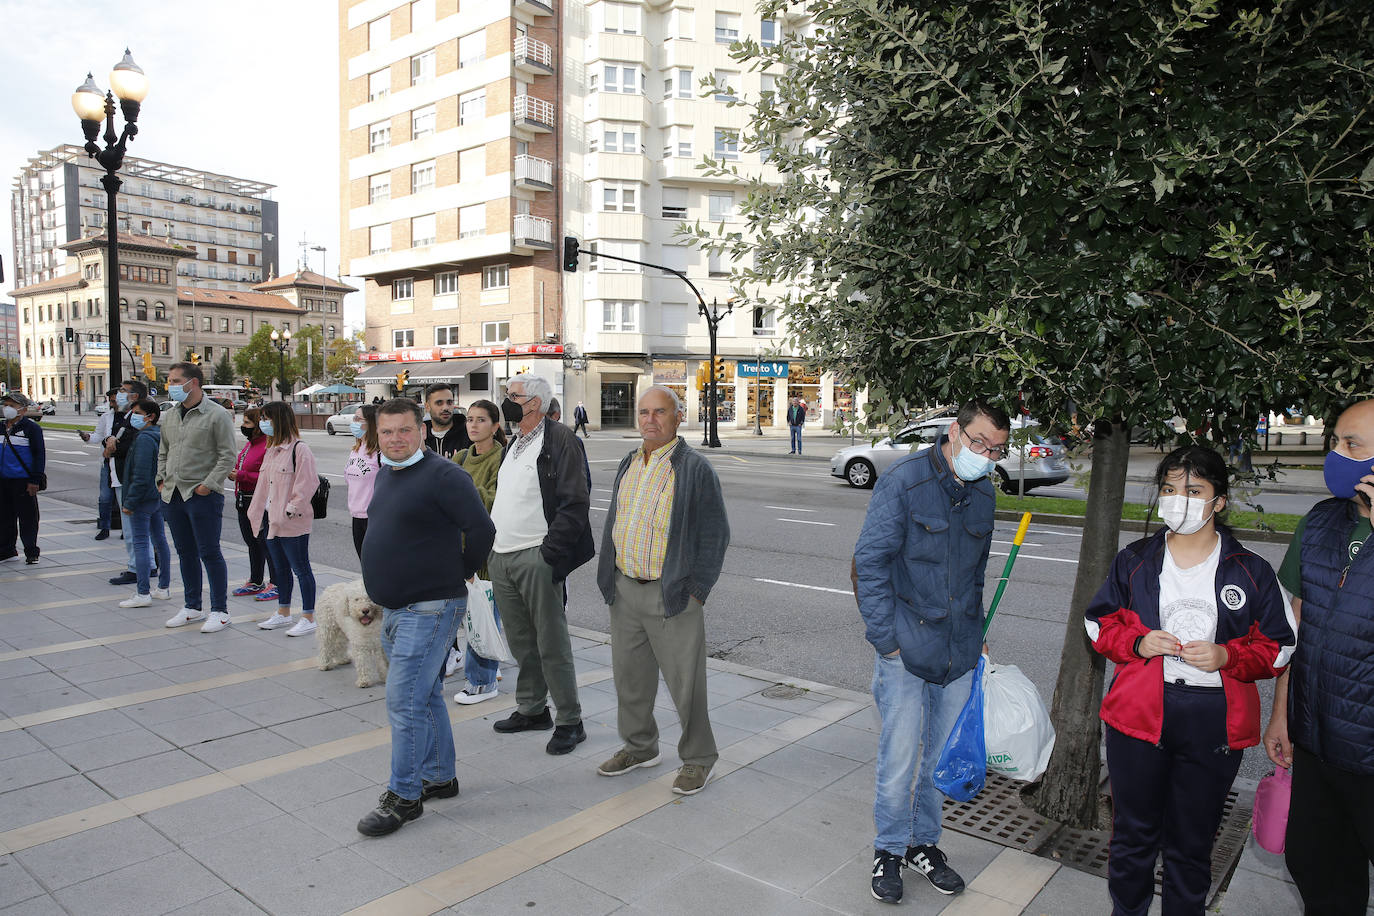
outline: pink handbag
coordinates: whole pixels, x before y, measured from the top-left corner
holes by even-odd
[[[1283,854],[1285,847],[1285,839],[1291,796],[1291,770],[1277,766],[1273,773],[1261,780],[1256,790],[1252,816],[1252,832],[1259,846],[1272,854]]]

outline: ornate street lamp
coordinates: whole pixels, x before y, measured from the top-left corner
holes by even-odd
[[[142,69],[136,66],[127,47],[123,58],[110,73],[111,92],[101,93],[89,72],[85,82],[71,95],[73,108],[80,119],[86,142],[84,147],[90,157],[96,160],[106,173],[101,182],[107,193],[107,224],[106,301],[109,339],[116,344],[110,348],[109,379],[112,386],[123,379],[121,368],[119,288],[117,234],[117,194],[122,184],[117,174],[122,165],[127,144],[138,132],[137,120],[141,104],[148,92],[148,80]],[[116,94],[125,120],[122,133],[116,133],[114,121]],[[103,148],[97,143],[103,120],[105,129]]]
[[[278,380],[279,394],[279,399],[284,401],[287,393],[287,381],[285,375],[284,355],[290,344],[291,333],[289,329],[279,333],[276,329],[272,329],[270,336],[272,344],[279,352],[279,376]]]

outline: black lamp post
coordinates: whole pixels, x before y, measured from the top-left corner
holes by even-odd
[[[279,352],[279,374],[278,383],[280,399],[284,401],[287,390],[287,381],[285,375],[285,366],[284,361],[285,353],[289,346],[291,338],[291,333],[289,329],[279,333],[275,328],[270,335],[271,343]]]
[[[84,149],[107,172],[101,181],[107,193],[107,218],[106,301],[109,339],[121,343],[119,299],[119,273],[117,239],[117,194],[122,184],[117,174],[122,165],[127,144],[138,132],[137,119],[148,90],[148,81],[142,69],[136,66],[127,47],[124,56],[110,73],[111,90],[102,94],[89,72],[84,83],[72,94],[72,105],[81,122],[86,141]],[[113,346],[109,358],[109,379],[112,385],[122,380],[120,347]],[[125,120],[123,132],[116,134],[114,120],[116,94]],[[103,120],[105,129],[103,150],[97,142]]]

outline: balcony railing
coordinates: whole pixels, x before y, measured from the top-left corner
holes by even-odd
[[[517,125],[543,132],[548,132],[552,130],[555,124],[555,108],[553,103],[528,95],[517,95],[514,100],[514,115]]]
[[[517,65],[523,62],[538,65],[552,73],[554,68],[552,49],[548,44],[525,35],[517,35],[514,41],[514,53]]]
[[[552,220],[527,214],[518,213],[514,217],[514,230],[513,234],[517,245],[528,245],[533,244],[542,247],[551,247],[553,239]]]
[[[553,185],[553,163],[548,160],[528,155],[518,155],[514,157],[515,179],[518,184],[537,184],[544,185],[551,189]]]

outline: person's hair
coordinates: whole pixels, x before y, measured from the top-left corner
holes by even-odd
[[[1217,524],[1224,524],[1229,506],[1229,470],[1223,457],[1218,451],[1207,446],[1192,444],[1175,449],[1161,460],[1154,473],[1154,492],[1150,501],[1150,510],[1147,515],[1147,535],[1149,520],[1156,515],[1154,510],[1160,491],[1168,474],[1180,469],[1189,477],[1206,481],[1213,487],[1214,497],[1227,497],[1226,507],[1214,513]]]
[[[121,389],[117,388],[111,388],[106,392],[106,396],[108,397],[116,395]]]
[[[640,396],[640,400],[651,391],[657,391],[665,393],[670,399],[679,418],[683,416],[685,408],[680,398],[677,393],[667,386],[659,385],[652,385],[645,389]]]
[[[960,408],[956,416],[956,420],[961,428],[966,430],[969,425],[980,416],[986,417],[998,431],[1010,431],[1010,418],[1006,411],[980,398],[975,398],[964,403]]]
[[[251,406],[246,408],[243,415],[245,421],[251,423],[255,430],[257,430],[257,423],[262,417],[262,408],[259,406]]]
[[[123,384],[130,386],[136,396],[136,400],[140,400],[147,397],[147,385],[142,381],[135,379],[128,379]]]
[[[555,414],[561,414],[561,405],[559,401],[556,397],[552,397],[549,401],[545,414],[551,417]]]
[[[168,375],[173,370],[179,370],[185,378],[196,380],[200,386],[204,386],[204,373],[200,366],[194,364],[189,362],[175,362],[168,369]]]
[[[474,410],[481,410],[487,413],[494,426],[494,438],[503,448],[507,443],[507,439],[501,425],[501,415],[499,406],[487,399],[481,399],[472,403],[468,409],[468,416]]]
[[[385,402],[377,408],[377,417],[379,422],[381,416],[403,414],[410,416],[418,428],[423,428],[423,412],[419,404],[407,398],[393,398]]]
[[[525,397],[537,397],[546,408],[553,397],[552,387],[547,379],[528,373],[522,373],[511,378],[507,384],[507,390],[517,383],[521,384]]]
[[[438,392],[446,390],[453,394],[453,387],[450,383],[437,382],[429,385],[424,389],[424,398],[427,402],[430,396]]]
[[[366,427],[363,438],[355,440],[352,450],[357,451],[361,446],[367,454],[377,454],[380,450],[376,429],[377,412],[379,408],[374,404],[363,404],[356,409],[362,413]]]
[[[262,407],[262,417],[271,423],[273,431],[269,438],[268,445],[274,446],[286,443],[299,438],[298,426],[293,411],[284,401],[270,401]]]
[[[160,417],[161,409],[157,402],[149,398],[144,397],[139,399],[129,406],[130,411],[135,408],[139,410],[150,418],[153,424],[157,423]]]

